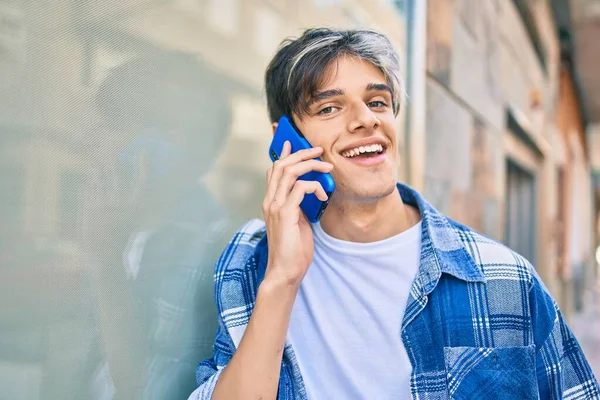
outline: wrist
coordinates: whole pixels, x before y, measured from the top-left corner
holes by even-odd
[[[267,267],[267,272],[259,287],[259,291],[267,295],[274,294],[277,298],[292,296],[290,297],[295,298],[300,286],[301,279],[278,276],[275,274],[269,273]]]

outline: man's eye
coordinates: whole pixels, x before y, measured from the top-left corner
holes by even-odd
[[[378,108],[385,107],[388,105],[385,102],[381,101],[373,101],[367,104],[371,107]]]
[[[325,115],[330,114],[334,111],[334,107],[330,106],[322,109],[318,112],[318,114]]]

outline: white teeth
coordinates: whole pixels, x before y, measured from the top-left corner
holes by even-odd
[[[382,152],[384,147],[380,144],[374,144],[372,145],[366,146],[362,146],[346,151],[342,153],[342,156],[349,158],[356,156],[360,154],[370,152],[370,153],[375,152]]]

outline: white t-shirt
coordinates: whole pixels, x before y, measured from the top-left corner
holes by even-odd
[[[288,340],[294,350],[309,398],[313,400],[330,399],[410,399],[410,377],[412,368],[401,338],[401,325],[411,285],[418,269],[421,246],[421,222],[406,231],[388,239],[371,243],[355,243],[335,239],[324,232],[319,224],[313,225],[315,247],[314,260],[301,284],[292,312],[288,334]]]

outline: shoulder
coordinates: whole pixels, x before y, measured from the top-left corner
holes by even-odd
[[[530,262],[524,257],[504,244],[449,218],[447,218],[453,228],[457,230],[465,249],[472,258],[476,266],[484,275],[486,282],[501,281],[511,281],[520,284],[525,284],[529,289],[533,283],[536,273],[534,268]]]
[[[244,224],[233,236],[225,248],[215,266],[214,283],[214,295],[220,322],[226,330],[237,347],[241,339],[244,330],[250,319],[256,295],[259,260],[260,256],[266,248],[266,228],[264,222],[257,219],[253,219]]]
[[[229,270],[243,269],[250,258],[255,254],[262,239],[266,237],[266,227],[264,221],[257,219],[252,219],[244,224],[242,227],[238,229],[229,242],[222,253],[215,267],[215,280],[219,279],[220,275]]]

